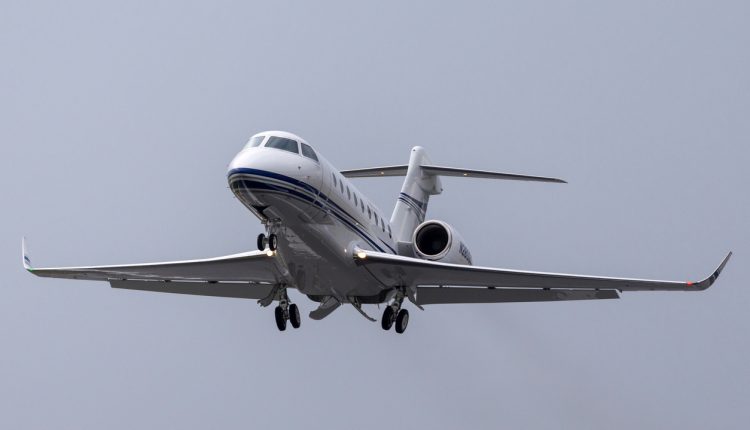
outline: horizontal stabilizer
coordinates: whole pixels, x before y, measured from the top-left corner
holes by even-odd
[[[346,170],[339,172],[345,177],[351,178],[372,177],[382,177],[405,176],[409,165],[396,165],[392,166],[387,166]]]
[[[566,183],[566,181],[556,178],[526,175],[511,173],[471,169],[449,167],[430,165],[420,165],[421,169],[423,173],[429,176],[446,176],[510,180],[530,181],[560,183]],[[387,166],[345,170],[340,173],[344,176],[350,178],[375,177],[382,177],[405,176],[407,173],[408,165],[395,165],[393,166]]]
[[[426,165],[422,165],[422,170],[426,173],[431,175],[446,176],[465,177],[489,179],[515,180],[528,181],[547,182],[560,183],[568,183],[560,179],[548,177],[534,176],[509,173],[480,170]]]

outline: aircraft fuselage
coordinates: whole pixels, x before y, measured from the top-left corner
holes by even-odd
[[[270,233],[280,232],[276,256],[286,278],[281,281],[314,299],[330,295],[345,303],[355,296],[361,303],[379,303],[385,301],[389,287],[382,285],[362,267],[355,264],[351,254],[355,248],[391,253],[396,253],[396,243],[391,237],[389,221],[384,218],[382,212],[317,152],[317,161],[304,155],[268,147],[250,147],[242,150],[232,161],[228,170],[228,182],[233,193],[266,227]]]

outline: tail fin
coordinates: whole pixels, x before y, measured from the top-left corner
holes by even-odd
[[[391,226],[394,230],[394,239],[400,242],[409,242],[416,227],[424,220],[428,202],[430,196],[442,193],[442,188],[439,176],[449,176],[477,178],[562,183],[567,182],[556,178],[525,175],[510,173],[439,166],[432,165],[423,147],[416,146],[412,150],[408,165],[398,165],[346,170],[341,172],[343,176],[351,178],[397,176],[406,176],[391,219]]]
[[[429,165],[430,161],[424,148],[417,146],[412,148],[409,162],[402,187],[391,218],[390,224],[394,230],[394,240],[406,242],[410,240],[412,234],[417,226],[424,221],[430,195],[440,194],[443,189],[438,175],[428,174],[423,171],[423,165]]]

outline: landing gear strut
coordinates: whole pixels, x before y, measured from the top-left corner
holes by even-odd
[[[400,334],[406,330],[408,324],[409,318],[408,310],[402,309],[402,305],[405,295],[404,290],[400,288],[393,299],[392,303],[385,308],[381,322],[381,326],[385,331],[389,330],[395,323],[396,327],[396,332]]]

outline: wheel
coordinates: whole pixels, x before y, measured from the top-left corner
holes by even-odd
[[[278,250],[277,249],[278,241],[276,234],[271,234],[268,239],[269,250],[274,251]]]
[[[265,234],[262,233],[258,235],[257,240],[257,246],[259,251],[261,251],[265,250],[266,244],[266,238]]]
[[[284,312],[280,305],[275,308],[275,318],[277,326],[280,331],[284,331],[286,328],[286,319],[284,316]]]
[[[289,313],[289,317],[292,327],[296,329],[300,327],[301,325],[301,319],[299,310],[296,304],[291,304],[288,309]]]
[[[396,319],[396,332],[400,334],[406,330],[408,324],[409,318],[409,314],[407,309],[401,309]]]
[[[381,326],[384,330],[388,331],[393,326],[394,320],[394,310],[392,306],[389,305],[385,308],[381,322]]]

